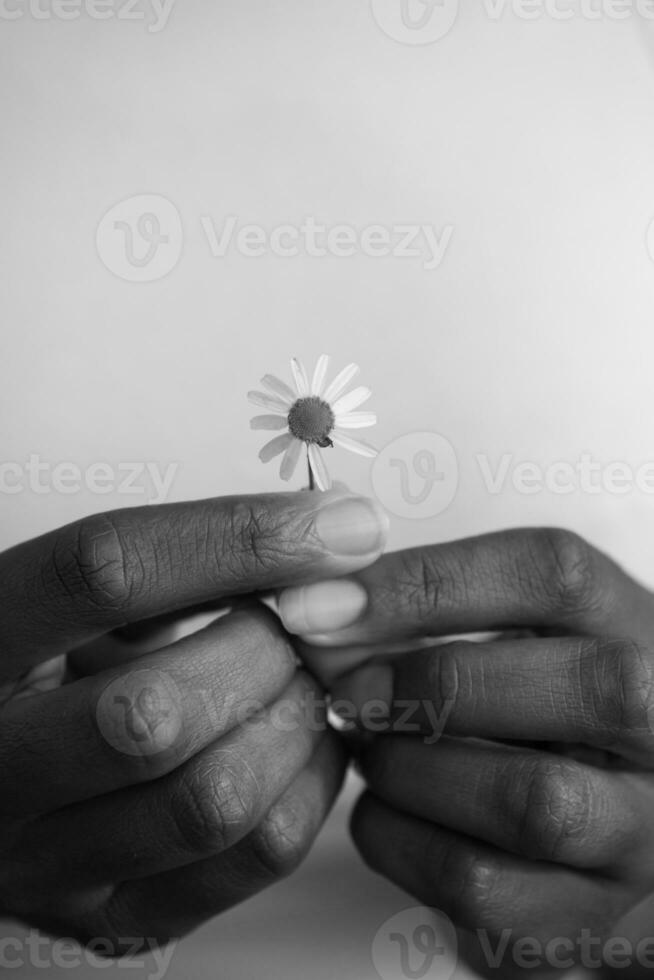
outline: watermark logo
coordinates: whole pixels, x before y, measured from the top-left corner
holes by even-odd
[[[457,939],[455,927],[448,917],[439,911],[425,907],[416,907],[406,909],[387,920],[376,933],[372,946],[372,959],[374,967],[381,980],[450,980],[457,968]]]
[[[372,465],[371,480],[374,494],[388,512],[405,519],[416,520],[430,519],[444,512],[456,497],[459,486],[459,464],[465,462],[468,479],[476,482],[478,488],[492,498],[511,493],[523,497],[546,494],[555,496],[586,495],[630,496],[636,494],[654,497],[654,459],[633,463],[623,460],[599,460],[590,452],[580,453],[578,457],[570,459],[557,459],[545,462],[523,459],[509,452],[494,458],[485,453],[477,453],[464,460],[443,435],[431,432],[414,432],[396,439],[381,451]]]
[[[401,518],[416,520],[432,518],[444,512],[456,496],[458,485],[458,465],[456,453],[451,443],[441,434],[430,432],[418,432],[405,435],[393,441],[380,452],[373,463],[371,477],[374,492],[378,499],[389,512]]]
[[[99,257],[107,268],[115,275],[125,281],[143,283],[152,282],[164,278],[176,267],[181,257],[183,242],[183,231],[181,217],[175,205],[161,195],[144,194],[131,197],[113,206],[102,218],[96,231],[96,246]]]
[[[459,6],[459,0],[371,0],[371,8],[374,19],[387,36],[406,45],[428,45],[440,40],[448,34],[456,22]]]
[[[96,719],[101,733],[110,746],[123,754],[142,757],[154,755],[171,747],[179,737],[183,724],[182,695],[172,677],[163,671],[152,669],[142,669],[130,672],[113,680],[101,694],[96,707]]]
[[[228,260],[233,256],[249,259],[353,259],[357,257],[414,261],[427,273],[439,269],[449,251],[454,232],[453,224],[413,223],[373,223],[360,226],[350,223],[328,224],[309,214],[296,223],[285,222],[268,226],[243,220],[233,213],[217,219],[208,214],[200,214],[198,229],[212,258],[216,260]],[[129,282],[150,283],[171,273],[180,261],[185,238],[180,213],[174,204],[160,195],[144,194],[132,197],[110,208],[100,221],[96,233],[97,252],[105,267],[118,277]]]

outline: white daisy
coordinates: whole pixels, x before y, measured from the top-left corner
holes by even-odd
[[[318,360],[310,383],[302,362],[294,358],[291,360],[294,388],[272,375],[262,377],[262,383],[270,393],[254,391],[248,393],[249,400],[271,414],[259,415],[251,420],[251,428],[257,430],[288,430],[274,438],[264,446],[259,454],[261,460],[266,463],[283,453],[279,474],[284,481],[292,477],[300,457],[303,445],[307,447],[310,483],[325,491],[331,488],[331,482],[321,450],[336,445],[366,457],[374,458],[378,451],[366,443],[347,434],[349,430],[375,426],[377,419],[375,413],[356,411],[371,395],[370,389],[360,386],[344,394],[346,388],[359,371],[357,364],[351,364],[344,368],[329,385],[325,383],[330,358],[323,354]]]

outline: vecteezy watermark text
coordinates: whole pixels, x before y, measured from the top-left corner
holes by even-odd
[[[524,934],[517,935],[508,927],[491,934],[486,928],[474,930],[481,954],[490,972],[500,977],[509,963],[532,973],[537,970],[568,971],[579,966],[591,972],[607,968],[620,971],[637,966],[642,970],[654,970],[654,937],[646,935],[636,941],[620,936],[600,937],[588,928],[581,928],[578,934],[552,936],[548,941]],[[371,947],[373,965],[381,980],[416,980],[449,980],[455,973],[459,958],[455,926],[446,914],[432,907],[419,906],[405,909],[385,921],[375,935]]]
[[[242,224],[236,215],[228,215],[220,228],[209,215],[200,218],[213,258],[225,258],[230,250],[250,259],[270,255],[283,258],[294,258],[302,255],[313,258],[333,257],[346,259],[361,255],[371,258],[422,259],[422,267],[430,272],[441,265],[452,237],[453,227],[447,224],[440,230],[430,224],[398,224],[390,225],[374,224],[359,228],[351,224],[325,225],[309,215],[299,224],[280,224],[268,230],[260,224]]]
[[[146,23],[148,32],[152,34],[159,33],[166,27],[176,0],[0,0],[0,20],[15,21],[26,18],[38,21],[74,21],[83,17],[97,21],[115,20]]]
[[[123,937],[113,940],[101,937],[93,938],[83,947],[70,938],[50,938],[31,928],[25,936],[0,936],[0,969],[13,970],[30,967],[36,970],[57,970],[77,969],[83,966],[103,970],[115,966],[126,971],[139,971],[139,976],[147,980],[163,980],[170,966],[177,944],[174,940],[164,948],[158,948],[155,938],[144,937]],[[112,958],[121,957],[117,963],[112,963]],[[144,957],[151,956],[151,962]]]
[[[440,228],[430,223],[377,223],[358,226],[351,223],[327,224],[308,214],[296,223],[263,224],[244,221],[236,215],[228,214],[217,220],[209,214],[199,215],[199,223],[184,221],[188,229],[196,228],[202,235],[212,257],[217,260],[226,260],[234,256],[257,260],[266,256],[284,260],[297,258],[346,260],[361,256],[371,259],[393,259],[416,261],[428,272],[440,267],[449,249],[454,231],[453,225],[445,224]],[[181,260],[186,236],[180,213],[175,205],[162,195],[149,193],[133,196],[115,204],[103,215],[96,229],[96,250],[105,267],[121,279],[130,282],[149,283],[165,278]]]
[[[525,497],[541,494],[626,496],[632,494],[654,496],[654,459],[632,463],[622,460],[602,460],[585,451],[575,458],[552,460],[543,462],[521,458],[511,452],[494,457],[486,453],[471,454],[468,460],[468,480],[472,475],[490,498],[510,493]],[[386,509],[397,516],[412,520],[429,519],[443,513],[455,499],[461,482],[461,463],[465,461],[446,437],[438,433],[414,432],[397,438],[381,450],[371,468],[371,482],[376,496]]]
[[[326,731],[328,720],[335,721],[341,731],[363,731],[374,734],[389,733],[414,736],[427,745],[435,745],[442,736],[455,702],[451,697],[437,704],[433,699],[394,699],[391,704],[378,699],[369,699],[360,705],[342,697],[336,700],[309,692],[300,700],[282,698],[271,707],[256,698],[242,698],[234,689],[220,692],[206,688],[188,688],[182,693],[174,677],[168,672],[151,668],[139,668],[120,675],[110,682],[103,691],[96,706],[96,718],[99,730],[107,743],[123,754],[144,757],[157,754],[173,747],[183,731],[185,711],[193,704],[193,716],[206,718],[214,732],[227,731],[234,727],[269,730],[289,734],[302,730],[321,732]]]
[[[516,460],[513,454],[506,453],[494,465],[485,454],[477,454],[476,460],[485,489],[492,495],[500,495],[509,483],[514,491],[522,495],[531,495],[546,492],[559,495],[566,495],[574,493],[624,495],[635,491],[650,495],[654,495],[654,461],[648,461],[636,466],[623,461],[600,462],[589,453],[582,454],[574,461],[558,460],[544,465],[531,461]]]
[[[94,462],[84,467],[72,461],[61,461],[54,463],[43,459],[37,454],[31,454],[25,461],[0,461],[0,495],[14,495],[29,492],[39,495],[61,494],[74,495],[85,491],[93,494],[104,495],[112,494],[144,496],[150,502],[156,504],[166,502],[179,468],[179,463],[171,463],[165,466],[153,461],[121,462],[114,464],[106,462]]]

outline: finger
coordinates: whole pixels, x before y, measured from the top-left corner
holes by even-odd
[[[137,662],[61,687],[47,695],[7,705],[0,718],[0,769],[11,792],[4,795],[0,809],[15,815],[40,813],[165,775],[278,698],[291,681],[297,667],[294,652],[274,615],[261,606],[232,613],[163,650],[140,658]]]
[[[105,930],[107,919],[117,935],[144,935],[164,943],[195,928],[203,922],[247,899],[294,871],[306,857],[341,788],[345,767],[345,757],[339,740],[331,733],[326,733],[310,761],[250,834],[226,852],[185,867],[120,885],[101,913]],[[99,922],[86,924],[87,935],[106,934],[98,930]]]
[[[338,492],[322,493],[308,492],[232,498],[122,510],[89,518],[0,554],[0,595],[6,613],[0,625],[1,672],[10,678],[38,661],[54,656],[115,628],[235,594],[262,591],[298,581],[348,573],[375,559],[383,547],[387,522],[380,507],[372,501]]]
[[[70,888],[92,886],[153,875],[224,852],[252,831],[308,762],[327,728],[325,705],[319,690],[307,675],[297,674],[280,698],[246,722],[194,756],[172,772],[152,782],[116,791],[44,816],[32,822],[21,837],[19,854],[27,867],[34,864],[34,855],[39,855],[39,880],[52,878],[56,882],[64,873]]]
[[[195,632],[231,610],[261,605],[256,596],[246,594],[241,596],[233,596],[198,605],[181,611],[165,614],[115,629],[70,651],[66,658],[69,678],[74,679],[89,676],[136,659],[146,654],[170,645],[183,636]]]
[[[350,644],[342,647],[311,644],[301,637],[297,637],[294,645],[299,658],[316,678],[327,687],[331,687],[337,679],[356,670],[366,664],[391,663],[401,655],[404,656],[420,650],[430,650],[453,642],[468,639],[477,643],[533,638],[540,635],[534,630],[522,628],[498,631],[476,631],[468,636],[460,633],[453,637],[446,636],[438,637],[420,636],[369,643]]]
[[[499,640],[489,643],[455,642],[362,667],[336,681],[331,694],[339,710],[365,728],[367,715],[372,711],[375,720],[386,719],[388,724],[375,730],[421,733],[435,740],[443,730],[453,735],[510,740],[579,743],[615,753],[651,769],[654,756],[654,661],[650,653],[632,642],[583,638],[554,638],[505,641]]]
[[[476,740],[443,738],[434,746],[411,737],[391,736],[363,745],[359,761],[362,773],[374,795],[391,806],[525,858],[584,869],[602,869],[612,873],[636,866],[638,876],[650,875],[654,862],[647,856],[652,850],[652,834],[648,815],[654,802],[654,788],[643,777],[584,765],[558,755]]]
[[[174,643],[180,637],[180,628],[183,621],[183,614],[172,613],[129,625],[112,631],[78,647],[69,653],[67,660],[69,675],[75,679],[92,675],[130,661]]]
[[[367,864],[429,907],[435,907],[450,917],[458,927],[482,933],[499,955],[496,974],[504,977],[502,952],[506,953],[509,963],[518,939],[528,937],[544,946],[554,937],[579,938],[583,929],[592,937],[604,937],[608,922],[616,921],[623,910],[633,904],[633,889],[616,882],[541,862],[531,862],[506,854],[491,846],[393,809],[367,792],[359,801],[353,814],[351,830],[356,845]],[[579,946],[573,942],[573,951],[567,950],[569,955],[578,956]]]
[[[610,560],[571,532],[549,529],[528,529],[511,531],[386,555],[366,570],[348,579],[290,587],[281,594],[279,608],[285,627],[317,646],[339,647],[419,636],[433,636],[520,627],[590,635],[629,636],[646,643],[654,630],[654,604],[651,593],[633,581]]]

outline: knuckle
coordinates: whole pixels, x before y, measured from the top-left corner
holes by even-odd
[[[611,664],[615,680],[615,696],[617,700],[617,733],[620,740],[651,751],[654,747],[654,701],[653,697],[654,665],[652,654],[633,640],[607,641],[603,646],[602,657]]]
[[[148,775],[156,775],[167,770],[178,752],[183,732],[183,706],[181,693],[171,676],[153,668],[131,670],[115,678],[102,689],[95,706],[96,723],[105,741],[122,754],[124,759],[137,768],[140,776],[145,765]]]
[[[551,596],[558,611],[571,614],[579,610],[591,610],[600,606],[602,601],[599,591],[597,569],[597,555],[593,548],[579,535],[564,529],[549,528],[539,532],[539,552],[545,555],[545,567],[548,575],[547,590]]]
[[[246,833],[252,821],[256,806],[257,781],[250,767],[232,753],[223,753],[221,758],[212,760],[211,767],[198,768],[192,776],[184,780],[180,791],[173,797],[171,811],[183,843],[192,854],[214,854],[226,850]]]
[[[126,607],[143,586],[145,565],[136,549],[129,546],[113,514],[100,514],[83,520],[60,531],[55,541],[50,564],[46,576],[50,584],[83,607],[91,610],[104,609],[119,611]]]
[[[428,549],[418,549],[403,554],[398,560],[397,573],[389,587],[393,594],[389,598],[396,604],[399,596],[402,602],[418,619],[432,617],[439,606],[444,585],[442,570],[437,568],[432,552]]]
[[[575,862],[587,839],[593,814],[593,789],[589,776],[582,767],[572,767],[566,762],[539,759],[524,766],[514,778],[512,790],[513,795],[506,798],[520,800],[517,817],[517,830],[520,849],[528,858],[543,859],[557,863]]]
[[[282,523],[274,518],[273,513],[260,504],[238,498],[229,504],[219,541],[219,567],[224,568],[226,562],[234,577],[241,577],[244,573],[250,575],[257,572],[264,573],[275,569],[285,554],[288,535],[284,530]]]
[[[455,920],[471,927],[491,928],[496,916],[498,877],[498,868],[492,860],[472,850],[454,845],[448,848],[438,870],[439,892],[448,897],[451,913]],[[439,851],[442,846],[440,835],[437,831]]]
[[[274,879],[282,878],[290,874],[301,864],[311,847],[313,836],[311,821],[307,818],[307,814],[298,809],[296,803],[289,801],[282,801],[271,809],[254,835],[252,841],[255,854],[259,862]]]

